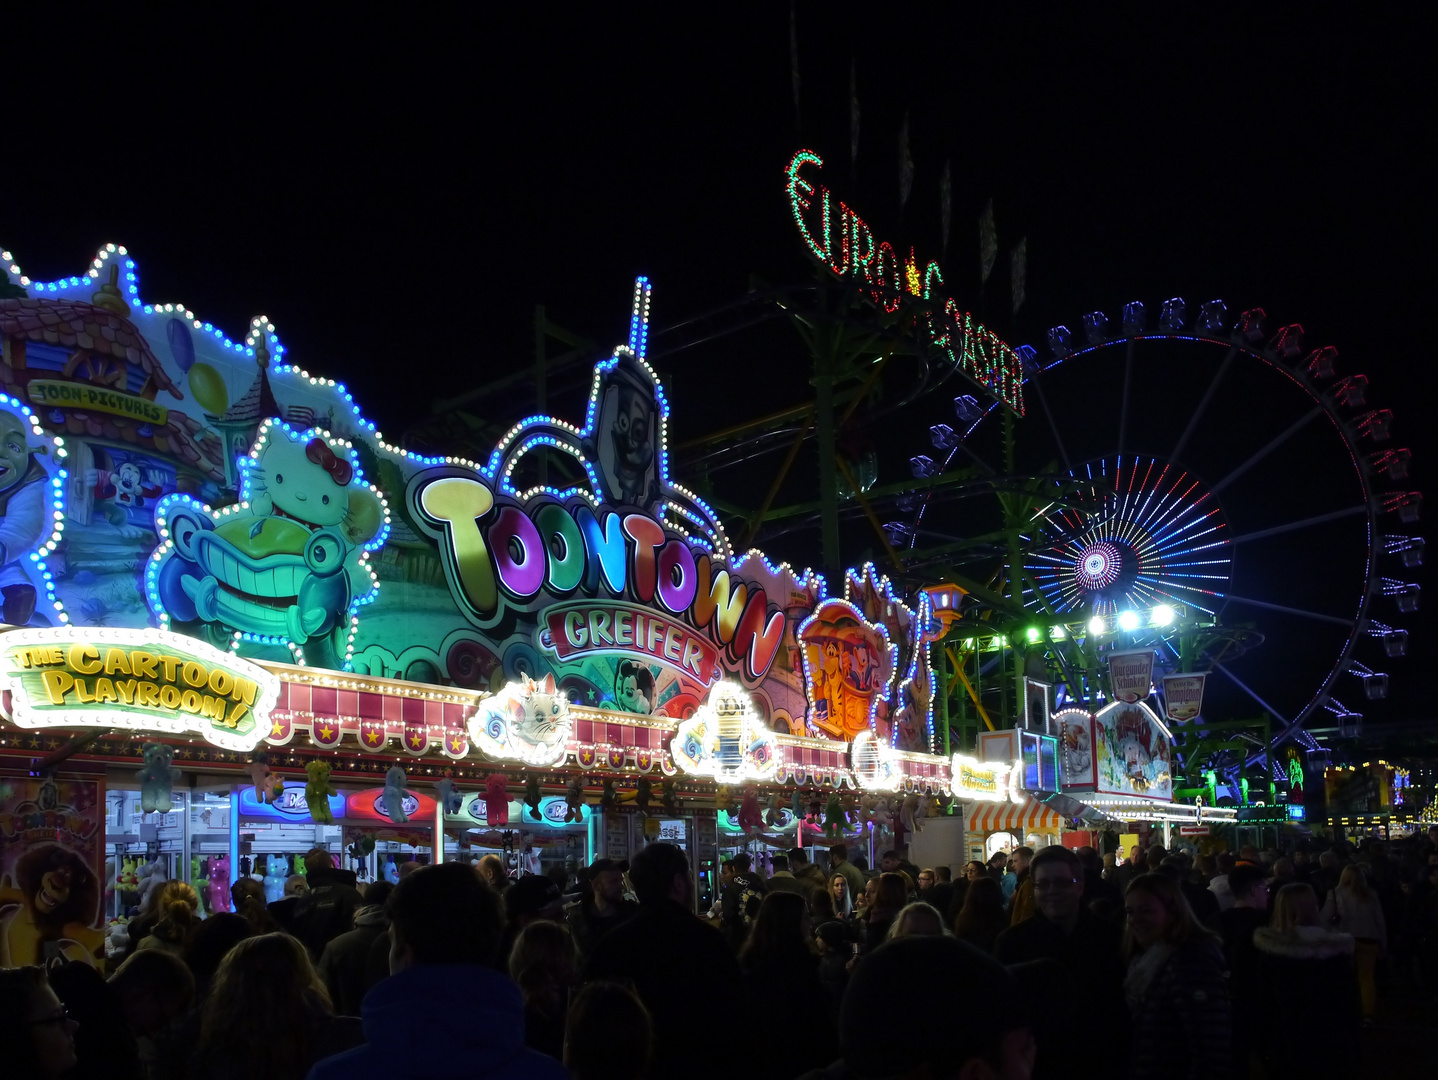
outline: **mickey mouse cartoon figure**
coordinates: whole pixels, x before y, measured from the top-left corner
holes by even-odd
[[[116,526],[123,526],[127,520],[127,509],[141,510],[163,494],[164,474],[151,468],[146,476],[135,462],[123,462],[112,472],[93,470],[94,496],[98,503],[104,503],[102,508],[108,520]]]

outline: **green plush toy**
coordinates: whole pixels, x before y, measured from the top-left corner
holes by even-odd
[[[305,792],[306,802],[313,822],[324,824],[332,824],[334,819],[329,807],[328,796],[339,794],[329,781],[331,768],[327,763],[320,761],[311,761],[305,766],[308,777]]]

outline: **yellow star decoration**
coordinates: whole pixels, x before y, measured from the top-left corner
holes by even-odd
[[[281,737],[283,734],[283,728],[279,721],[275,720],[272,723],[271,733],[272,737]]]
[[[333,737],[334,730],[330,725],[326,724],[319,729],[321,737],[326,740],[328,740]]]
[[[372,729],[366,736],[367,741],[372,745],[377,743],[379,740],[379,733]]]

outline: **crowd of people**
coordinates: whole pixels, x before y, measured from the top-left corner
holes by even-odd
[[[745,1075],[746,1080],[888,1080],[959,1077],[1271,1078],[1356,1075],[1361,1032],[1391,984],[1438,1001],[1438,827],[1402,842],[1312,843],[1286,855],[1249,848],[1213,856],[1135,847],[1122,861],[1087,848],[1020,848],[961,868],[919,868],[892,850],[872,870],[843,846],[773,855],[765,874],[746,853],[724,862],[712,905],[695,917],[691,866],[680,847],[653,842],[627,864],[599,858],[571,882],[533,874],[510,881],[502,860],[403,867],[400,882],[360,885],[321,848],[306,855],[306,887],[267,905],[259,882],[244,877],[231,888],[234,911],[201,919],[189,884],[169,882],[129,925],[129,941],[108,978],[80,962],[0,970],[0,1053],[6,1080],[103,1076],[108,1080],[477,1077],[591,1080]]]

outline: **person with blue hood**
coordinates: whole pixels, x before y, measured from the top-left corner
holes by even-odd
[[[524,1005],[517,986],[492,966],[504,924],[501,899],[472,868],[458,862],[425,867],[399,881],[387,903],[391,932],[390,976],[374,986],[363,1001],[362,1018],[367,1044],[316,1063],[307,1080],[384,1080],[412,1076],[506,1080],[568,1080],[561,1063],[524,1046]]]

